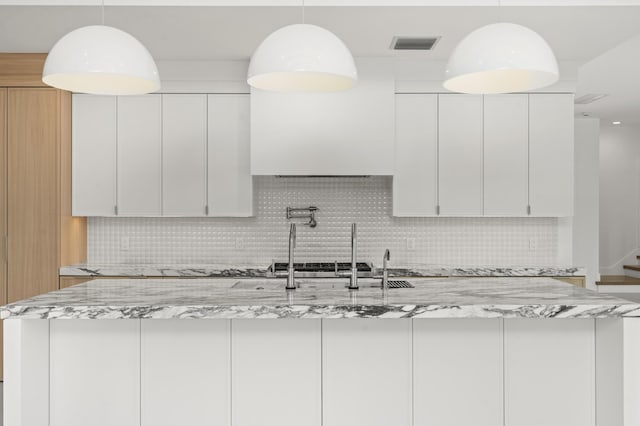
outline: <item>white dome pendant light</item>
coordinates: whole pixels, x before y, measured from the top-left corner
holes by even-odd
[[[331,32],[321,27],[304,23],[304,1],[303,3],[303,23],[286,26],[277,30],[266,37],[253,54],[250,62],[247,81],[250,86],[264,90],[284,92],[329,92],[346,90],[354,86],[358,79],[356,67],[351,53],[345,44]]]
[[[157,91],[160,87],[160,81],[156,64],[148,51],[136,38],[121,30],[104,25],[104,0],[102,6],[102,25],[85,26],[72,31],[61,38],[50,51],[45,62],[42,79],[45,84],[68,91],[101,95],[128,95],[143,94]]]
[[[520,92],[533,90],[548,86],[558,81],[559,75],[557,62],[553,52],[545,40],[534,31],[526,27],[511,23],[497,23],[482,27],[470,33],[455,47],[446,66],[444,88],[456,92],[475,94],[490,94]]]

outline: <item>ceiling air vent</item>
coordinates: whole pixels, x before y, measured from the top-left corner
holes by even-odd
[[[413,37],[395,36],[392,40],[390,48],[393,50],[432,50],[437,43],[440,39],[440,37]]]
[[[609,95],[607,94],[586,94],[584,95],[574,99],[574,104],[582,104],[580,105],[588,104],[592,103],[605,97]]]

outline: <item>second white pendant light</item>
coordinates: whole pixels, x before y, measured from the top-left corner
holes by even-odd
[[[326,92],[348,90],[358,81],[357,70],[351,53],[345,44],[331,32],[321,27],[308,24],[294,24],[279,29],[272,33],[261,43],[252,56],[248,72],[247,84],[258,89],[285,92]]]
[[[533,90],[548,86],[556,82],[559,77],[557,62],[552,50],[543,38],[533,30],[520,25],[509,23],[498,23],[482,27],[467,35],[455,48],[446,66],[444,88],[456,92],[476,94],[487,94],[521,92]]]

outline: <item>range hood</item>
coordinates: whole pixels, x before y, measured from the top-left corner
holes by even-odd
[[[357,62],[360,79],[355,87],[345,92],[329,93],[277,93],[251,89],[251,174],[256,175],[299,176],[311,177],[330,176],[351,176],[392,175],[395,132],[395,83],[388,65],[371,60]]]

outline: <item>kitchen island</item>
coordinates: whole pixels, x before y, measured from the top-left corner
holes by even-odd
[[[281,279],[97,280],[2,307],[6,339],[5,426],[146,425],[357,425],[598,426],[628,426],[640,424],[640,369],[633,360],[640,359],[640,305],[578,288],[547,278],[410,278],[415,288],[380,290],[377,282],[363,280],[361,290],[347,291],[344,280],[299,280],[300,289],[287,292]]]

